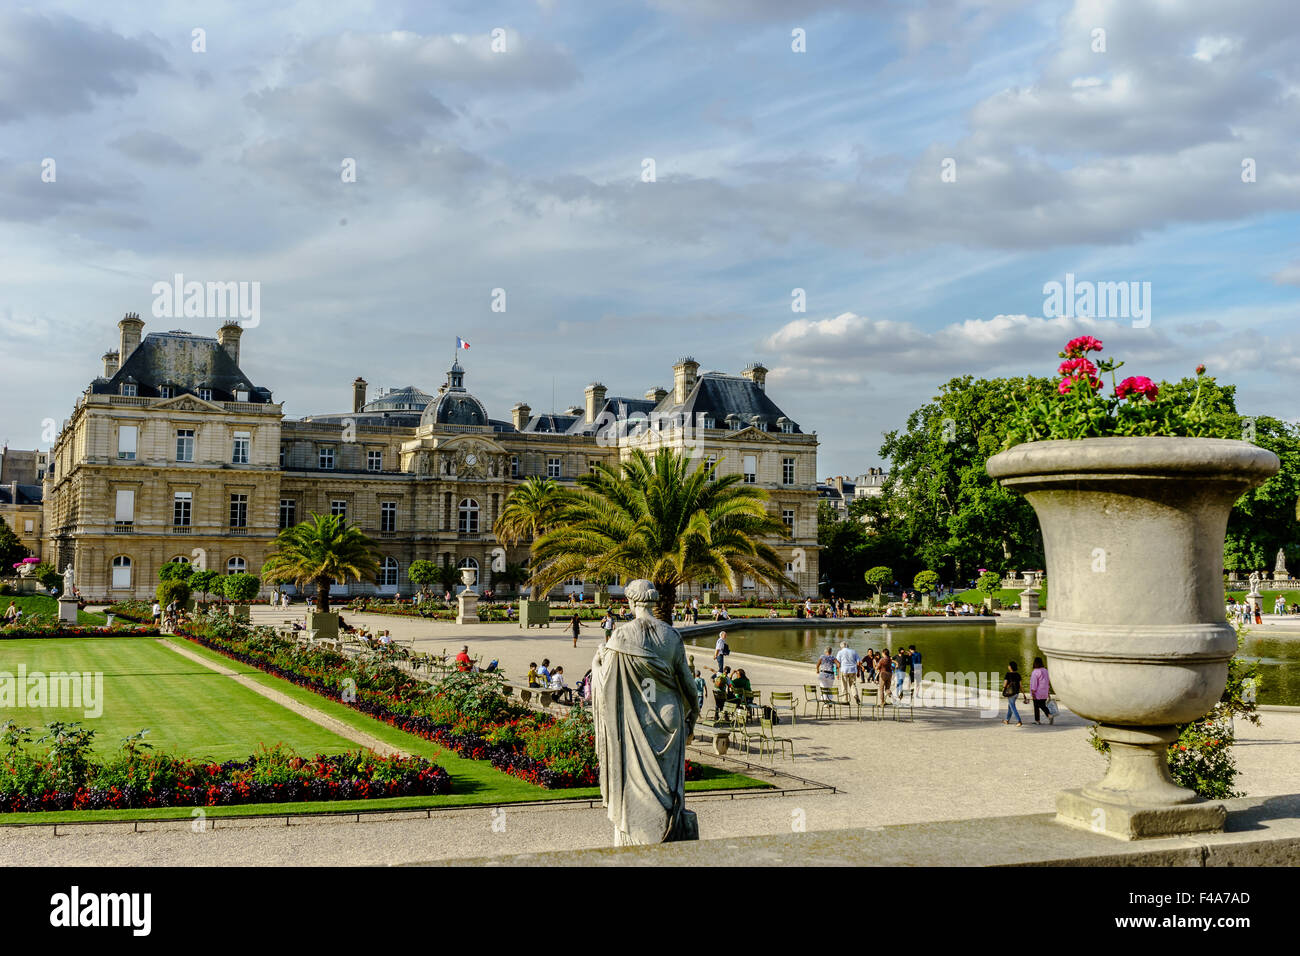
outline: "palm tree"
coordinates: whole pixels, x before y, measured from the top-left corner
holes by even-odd
[[[702,462],[690,470],[686,458],[668,449],[660,449],[652,459],[638,448],[618,469],[598,464],[592,473],[578,477],[579,489],[560,492],[563,502],[549,528],[533,542],[533,594],[544,594],[561,581],[578,575],[589,580],[646,578],[652,581],[659,595],[655,615],[669,622],[679,586],[698,580],[724,581],[734,591],[738,575],[796,589],[798,585],[784,575],[781,556],[762,537],[789,538],[784,523],[766,511],[767,492],[742,483],[740,474],[714,477],[711,464]]]
[[[564,497],[563,489],[554,479],[531,476],[511,493],[493,527],[494,534],[502,544],[508,547],[526,539],[536,539],[553,524]]]
[[[318,612],[329,612],[329,593],[331,585],[353,579],[371,578],[378,573],[377,548],[374,542],[340,516],[312,514],[308,520],[280,532],[274,544],[274,550],[262,568],[262,579],[269,584],[292,582],[300,587],[313,583],[316,588],[315,602]]]
[[[493,577],[494,585],[499,582],[508,590],[518,591],[518,587],[529,579],[529,572],[526,564],[507,562],[501,571],[495,573]]]

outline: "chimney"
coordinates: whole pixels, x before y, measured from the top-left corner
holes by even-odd
[[[754,362],[747,366],[741,373],[743,377],[752,381],[762,390],[765,390],[765,379],[766,375],[769,370],[759,362]]]
[[[116,351],[108,351],[102,355],[103,365],[103,374],[105,378],[111,378],[117,371],[119,367],[119,353]]]
[[[353,412],[358,413],[362,411],[366,403],[367,383],[362,377],[358,376],[353,383]]]
[[[586,387],[585,392],[586,405],[585,410],[585,420],[586,424],[594,423],[605,402],[607,390],[603,384],[593,382]]]
[[[119,364],[125,364],[131,354],[140,343],[143,329],[145,324],[139,317],[138,313],[126,313],[118,324],[120,335]]]
[[[646,391],[644,396],[646,400],[654,401],[657,404],[666,397],[667,393],[665,389],[657,386]]]
[[[674,404],[680,405],[685,403],[696,382],[699,365],[692,357],[687,356],[680,359],[673,367],[674,375]]]
[[[529,421],[531,417],[531,408],[525,403],[520,402],[515,404],[512,408],[512,423],[517,431],[522,432]]]
[[[237,321],[228,321],[222,325],[217,334],[218,342],[225,350],[235,364],[239,365],[240,341],[243,329]]]

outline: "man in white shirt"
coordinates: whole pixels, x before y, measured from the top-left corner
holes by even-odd
[[[717,664],[717,670],[721,671],[724,665],[726,653],[728,649],[727,644],[725,631],[720,631],[715,645],[715,653],[714,658]]]
[[[860,698],[856,688],[860,656],[855,650],[849,647],[846,641],[841,641],[840,648],[836,656],[839,666],[841,682],[845,692],[846,697],[851,696],[860,704]]]

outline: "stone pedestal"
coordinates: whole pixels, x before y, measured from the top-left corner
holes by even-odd
[[[75,597],[62,596],[58,597],[59,617],[60,623],[64,623],[77,624],[78,602]]]
[[[480,619],[477,613],[478,594],[472,590],[466,589],[458,596],[458,606],[456,624],[479,623]]]
[[[921,607],[924,609],[930,609],[933,605],[933,597],[928,593],[921,595]]]
[[[708,606],[717,603],[717,592],[706,590],[702,594],[701,604]]]
[[[597,590],[594,595],[594,604],[598,607],[607,606],[610,602],[610,595],[608,591],[601,589],[603,590]]]
[[[1262,612],[1262,596],[1257,590],[1253,590],[1244,598],[1253,619],[1254,614],[1258,612]]]
[[[1029,588],[1021,592],[1020,599],[1020,617],[1029,618],[1037,619],[1041,618],[1040,597],[1039,591],[1034,588]]]

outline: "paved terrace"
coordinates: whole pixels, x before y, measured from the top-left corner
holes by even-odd
[[[775,763],[802,777],[833,786],[837,791],[734,799],[688,796],[706,839],[789,834],[800,824],[811,832],[1053,812],[1055,792],[1099,779],[1105,761],[1088,746],[1087,722],[1063,710],[1054,725],[1009,727],[971,707],[917,708],[914,721],[799,718],[797,725],[783,724],[777,732],[793,738],[798,758]],[[162,865],[401,863],[607,847],[613,838],[602,809],[585,807],[506,808],[504,832],[493,828],[494,817],[487,808],[357,820],[354,816],[298,821],[220,821],[208,832],[193,833],[188,822],[168,824],[110,825],[75,828],[0,828],[1,864]],[[529,662],[546,658],[564,667],[572,685],[583,676],[602,637],[594,623],[584,626],[576,650],[565,626],[525,630],[502,623],[465,626],[393,616],[344,613],[350,623],[390,629],[398,641],[413,640],[416,650],[455,653],[463,643],[488,660],[496,657],[509,677],[523,676]],[[1266,710],[1261,728],[1238,724],[1239,785],[1253,798],[1300,793],[1300,710]],[[795,690],[814,679],[813,666],[733,654],[728,663],[744,667],[765,698],[769,690]],[[279,623],[289,616],[284,610],[256,607],[253,623]],[[697,668],[710,663],[708,648],[695,655]],[[712,753],[701,748],[698,759],[707,763]]]

